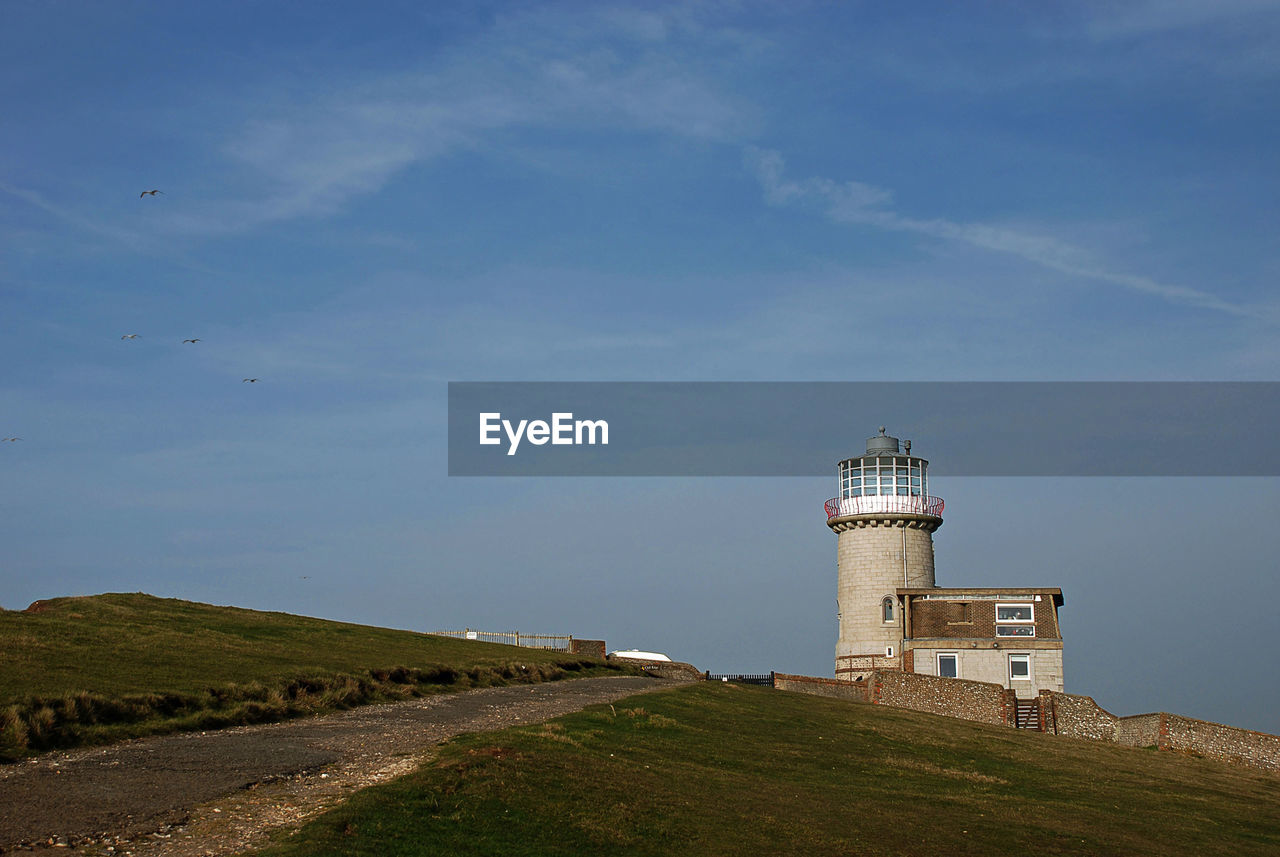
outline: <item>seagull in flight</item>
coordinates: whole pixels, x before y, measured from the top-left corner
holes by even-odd
[[[244,378],[241,382],[255,383],[260,380],[257,378]]]
[[[0,442],[15,442],[23,439],[15,436],[16,437],[7,437],[0,440]]]
[[[122,340],[133,340],[141,337],[140,335],[135,333],[136,334],[126,334],[121,337]]]
[[[153,196],[157,194],[162,194],[163,192],[157,189],[150,190],[144,191],[140,194],[140,198],[149,195]]]
[[[191,339],[184,339],[183,342],[184,344],[189,343],[193,344],[202,340],[198,338],[193,338]]]

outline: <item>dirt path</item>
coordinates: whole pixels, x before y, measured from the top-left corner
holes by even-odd
[[[293,722],[143,739],[113,746],[45,755],[24,763],[0,766],[0,852],[30,848],[87,848],[89,853],[191,857],[231,854],[264,844],[270,830],[293,827],[357,789],[411,771],[442,741],[458,734],[536,722],[663,685],[649,678],[609,677],[483,689],[355,710]]]

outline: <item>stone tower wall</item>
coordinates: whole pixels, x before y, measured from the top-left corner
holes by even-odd
[[[902,652],[902,605],[895,603],[894,622],[882,622],[881,604],[884,597],[893,596],[898,587],[935,587],[932,531],[941,520],[935,518],[928,522],[880,517],[874,520],[853,520],[840,523],[837,547],[838,569],[837,594],[840,616],[836,656],[884,654],[886,646],[892,645],[896,657]],[[906,572],[904,580],[903,546],[906,550]]]

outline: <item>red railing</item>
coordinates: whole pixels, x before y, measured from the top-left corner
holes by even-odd
[[[941,516],[945,506],[942,498],[933,496],[927,497],[904,495],[871,495],[849,498],[833,498],[824,504],[828,519],[847,516],[884,513],[893,514],[918,514]]]

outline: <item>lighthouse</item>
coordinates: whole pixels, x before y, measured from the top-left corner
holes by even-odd
[[[836,678],[856,681],[873,672],[888,670],[999,684],[1013,691],[1018,699],[1034,699],[1042,690],[1063,691],[1063,644],[1057,612],[1064,602],[1060,587],[943,588],[936,586],[933,535],[943,522],[944,501],[930,492],[928,461],[912,454],[911,441],[900,442],[881,427],[878,435],[867,440],[864,454],[838,462],[839,495],[825,503],[827,524],[837,535],[837,591],[839,631],[835,654]]]
[[[838,466],[840,495],[826,502],[827,524],[837,535],[837,590],[839,634],[836,646],[836,677],[872,669],[903,669],[903,602],[897,590],[935,587],[933,533],[942,523],[943,500],[929,493],[928,461],[911,454],[911,440],[902,444],[881,426],[878,435],[867,440],[865,454],[841,461]]]

